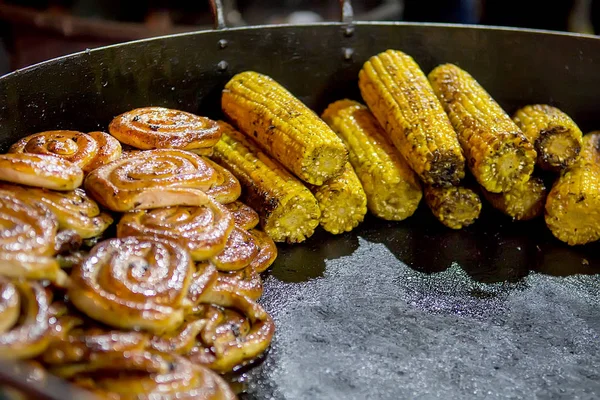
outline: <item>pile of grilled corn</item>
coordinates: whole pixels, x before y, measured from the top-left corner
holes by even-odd
[[[334,234],[350,231],[362,221],[367,211],[382,219],[400,221],[409,217],[417,210],[422,198],[438,220],[449,228],[460,229],[473,223],[481,213],[483,196],[490,205],[516,220],[529,220],[545,213],[548,226],[556,237],[572,245],[586,243],[600,239],[600,218],[589,213],[600,198],[600,185],[595,178],[599,170],[595,135],[584,136],[573,120],[561,110],[544,104],[526,105],[510,117],[472,75],[454,64],[439,65],[426,75],[412,57],[400,51],[389,50],[369,58],[359,73],[359,87],[366,105],[346,98],[330,104],[320,118],[276,81],[257,72],[247,71],[234,76],[223,89],[222,110],[234,126],[219,121],[224,136],[214,149],[213,160],[232,171],[242,185],[244,201],[260,212],[262,228],[276,241],[299,242],[309,237],[318,225]],[[558,178],[549,192],[534,169],[555,172]]]

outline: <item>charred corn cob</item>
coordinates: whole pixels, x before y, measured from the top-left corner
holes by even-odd
[[[347,151],[341,141],[320,118],[282,86],[269,77],[252,71],[246,71],[235,76],[226,84],[222,97],[222,109],[241,131],[251,137],[265,151],[304,181],[318,186],[340,174],[347,161]]]
[[[580,245],[595,241],[600,239],[600,131],[584,135],[579,159],[560,176],[554,184],[548,196],[545,209],[545,219],[548,226],[554,235],[558,239],[571,245]]]
[[[547,191],[542,179],[536,177],[532,177],[525,183],[516,185],[508,191],[501,193],[493,193],[489,192],[484,189],[482,191],[484,196],[493,207],[516,220],[527,220],[532,219],[542,214],[547,195]]]
[[[243,188],[243,201],[259,213],[263,230],[275,241],[300,242],[311,236],[318,224],[321,213],[316,199],[310,191],[278,163],[270,158],[264,153],[249,139],[229,125],[219,121],[223,134],[221,139],[214,148],[213,159],[218,163],[232,172],[240,182]]]
[[[419,176],[424,183],[440,186],[456,185],[464,176],[464,166],[465,162],[456,133],[423,72],[411,57],[399,51],[389,50],[373,57],[366,62],[359,74],[359,85],[363,98],[393,143],[411,167]]]
[[[577,158],[581,148],[582,132],[572,119],[566,114],[557,108],[547,105],[538,104],[526,106],[518,110],[512,118],[533,145],[537,153],[537,163],[542,169],[556,171],[561,170],[571,165]]]
[[[367,198],[360,181],[351,165],[348,162],[340,175],[331,179],[320,186],[311,186],[310,188],[317,200],[321,211],[320,225],[327,231],[333,234],[338,234],[350,231],[362,222],[367,211]]]
[[[349,100],[341,100],[330,104],[323,114],[323,118],[343,140],[348,148],[350,161],[357,174],[367,196],[367,208],[377,217],[388,220],[402,220],[410,216],[415,212],[422,197],[421,187],[415,174],[394,147],[385,137],[385,133],[367,107],[357,102]]]
[[[440,187],[426,186],[424,190],[425,196],[425,201],[436,218],[444,225],[452,229],[460,229],[472,224],[478,217],[480,213],[482,205],[478,195],[471,189],[461,186]]]
[[[496,193],[510,190],[514,185],[527,182],[533,170],[536,159],[536,153],[532,145],[512,120],[470,74],[451,63],[436,67],[429,75],[429,79],[436,94],[442,103],[455,129],[471,170],[476,179],[486,190]]]

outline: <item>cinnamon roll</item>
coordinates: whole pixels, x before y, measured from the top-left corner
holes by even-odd
[[[84,239],[95,237],[100,235],[112,224],[113,220],[109,214],[101,212],[96,202],[89,197],[83,189],[77,189],[67,192],[60,192],[28,187],[0,183],[0,190],[10,191],[18,198],[29,204],[36,202],[44,204],[57,218],[59,224],[59,228],[67,230],[72,230],[76,232]]]
[[[219,174],[205,159],[189,152],[178,150],[153,150],[131,152],[120,158],[91,172],[85,180],[85,188],[94,199],[112,211],[118,211],[122,212],[136,210],[157,208],[180,205],[197,206],[206,204],[209,199],[205,192],[218,182]]]
[[[219,253],[224,249],[231,232],[234,226],[233,217],[229,211],[214,200],[210,199],[202,206],[179,206],[138,211],[124,214],[117,226],[117,237],[134,236],[145,236],[145,235],[168,238],[177,242],[184,247],[188,249],[193,259],[197,261],[204,260]]]
[[[240,201],[235,201],[225,205],[226,208],[233,214],[235,225],[241,229],[249,230],[257,226],[259,222],[259,216],[257,212],[249,206]]]
[[[179,149],[188,150],[212,147],[217,143],[221,135],[220,129],[217,123],[210,119],[185,112],[161,107],[146,107],[132,110],[115,117],[109,125],[109,133],[123,143],[142,150],[159,149]]]
[[[205,192],[220,203],[225,204],[235,201],[241,196],[241,185],[235,176],[228,170],[206,158],[205,161],[214,168],[217,173],[217,181]]]
[[[55,130],[37,133],[23,138],[11,146],[9,150],[10,153],[27,153],[49,155],[61,158],[74,164],[80,167],[84,172],[88,172],[96,168],[120,157],[121,153],[121,145],[115,138],[103,132],[91,132],[88,134],[76,131],[62,130]]]
[[[0,154],[0,180],[30,186],[63,191],[73,190],[81,185],[83,178],[83,171],[76,165],[57,157],[47,155],[43,155],[23,153],[12,153],[8,154]]]
[[[72,283],[69,287],[68,294],[71,301],[79,310],[96,320],[115,327],[127,329],[142,329],[157,333],[172,331],[180,325],[189,302],[186,298],[193,272],[193,265],[189,253],[176,243],[165,239],[146,237],[127,237],[118,239],[110,239],[96,245],[82,264],[74,267],[71,275]]]
[[[161,399],[234,400],[236,396],[223,379],[214,372],[200,365],[195,365],[181,356],[154,352],[137,350],[123,353],[119,352],[109,352],[96,357],[88,363],[84,363],[75,368],[71,368],[67,371],[58,370],[58,374],[67,377],[80,386],[89,390],[103,398],[128,399]],[[56,372],[55,368],[51,370]]]
[[[66,277],[60,269],[57,261],[51,257],[56,253],[54,249],[58,226],[57,220],[47,208],[40,204],[28,204],[16,198],[9,192],[0,190],[0,227],[3,231],[0,235],[0,275],[17,278],[36,279],[49,279],[56,282],[64,283]]]
[[[259,249],[253,237],[249,232],[236,227],[234,227],[228,239],[224,250],[211,258],[211,262],[216,266],[218,270],[225,271],[232,271],[239,270],[247,266],[252,262],[259,252]]]
[[[31,281],[11,281],[0,276],[0,359],[22,359],[35,357],[43,352],[48,345],[51,337],[49,321],[50,316],[49,311],[51,296],[39,282]]]

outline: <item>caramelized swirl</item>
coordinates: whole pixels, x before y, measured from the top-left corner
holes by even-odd
[[[58,262],[51,257],[55,254],[54,245],[57,232],[57,221],[47,208],[40,204],[28,204],[16,198],[9,192],[0,190],[0,275],[16,278],[20,277],[30,279],[48,279],[59,282],[64,281],[65,277],[59,267]]]
[[[261,273],[269,268],[275,260],[277,256],[277,248],[275,242],[264,232],[257,229],[251,229],[249,232],[252,236],[259,249],[257,256],[253,259],[248,268],[252,268],[255,272]]]
[[[220,203],[225,204],[230,203],[238,199],[241,194],[241,185],[237,179],[230,171],[207,159],[205,161],[214,168],[217,174],[217,182],[210,187],[205,193],[211,196]]]
[[[91,172],[86,179],[85,187],[89,194],[104,206],[114,211],[126,211],[166,207],[180,205],[199,206],[207,203],[208,197],[203,191],[210,189],[213,184],[217,183],[219,177],[214,168],[201,157],[186,151],[174,150],[152,150],[131,152],[120,158]]]
[[[235,225],[241,229],[249,230],[257,226],[259,222],[259,216],[257,212],[249,206],[245,204],[240,201],[236,201],[225,205],[226,208],[233,214]]]
[[[233,309],[236,313],[228,313],[222,310],[223,316],[219,318],[212,318],[208,317],[208,322],[201,334],[202,340],[186,356],[195,363],[204,363],[212,369],[219,372],[228,372],[261,355],[270,345],[275,328],[271,318],[262,307],[249,298],[237,292],[235,288],[218,283],[206,289],[200,298],[202,304],[216,305],[228,309]],[[242,329],[246,321],[250,324],[250,329]],[[197,307],[196,311],[205,312],[207,308]],[[244,321],[240,319],[237,313],[242,314]],[[201,314],[196,317],[207,318]]]
[[[237,292],[253,300],[257,300],[262,296],[263,288],[262,280],[259,273],[254,270],[250,265],[238,271],[230,272],[219,272],[218,283],[222,285],[226,285],[232,287]]]
[[[200,261],[219,253],[224,249],[228,238],[234,226],[232,215],[222,206],[210,198],[207,204],[198,207],[182,206],[145,210],[124,214],[117,227],[117,237],[148,235],[172,239],[188,249],[193,259]]]
[[[13,153],[9,154],[0,154],[0,180],[29,186],[38,187],[56,190],[73,190],[81,185],[83,178],[83,171],[77,166],[69,162],[57,157],[47,155],[43,155],[19,153]]]
[[[27,153],[49,155],[61,158],[78,166],[86,172],[90,171],[119,157],[121,153],[121,147],[119,142],[111,136],[103,132],[92,132],[88,134],[76,131],[62,130],[42,132],[27,136],[14,144],[9,150],[10,153]]]
[[[128,329],[143,329],[160,333],[175,329],[183,321],[184,313],[187,303],[185,299],[193,272],[192,260],[187,252],[176,243],[161,238],[127,237],[119,239],[111,239],[100,243],[93,248],[88,257],[81,265],[74,267],[72,274],[72,284],[69,288],[69,297],[75,306],[90,317],[112,326]]]
[[[218,124],[213,120],[182,111],[159,107],[147,107],[135,109],[115,117],[109,125],[109,132],[120,141],[136,148],[145,150],[170,148],[187,150],[211,147],[215,145],[220,138],[221,134]]]
[[[111,216],[106,213],[101,212],[96,202],[89,197],[84,190],[78,189],[68,192],[60,192],[8,184],[0,183],[0,190],[5,190],[11,192],[19,199],[29,204],[38,202],[43,204],[57,217],[60,229],[65,229],[74,230],[84,239],[95,237],[100,235],[112,224],[113,220]]]
[[[103,398],[120,399],[164,399],[232,400],[237,398],[224,380],[215,373],[206,368],[191,363],[183,357],[167,354],[139,350],[122,353],[116,352],[103,354],[86,363],[74,367],[60,368],[54,368],[50,370],[61,376],[69,378],[81,386],[94,392]]]
[[[252,235],[244,230],[234,227],[227,241],[225,248],[222,252],[211,258],[212,263],[221,271],[232,271],[239,270],[247,266],[251,263],[258,253],[259,249]]]
[[[22,281],[12,282],[0,277],[0,321],[0,359],[21,359],[35,357],[44,351],[48,345],[50,340],[49,307],[51,299],[49,294],[40,283]]]

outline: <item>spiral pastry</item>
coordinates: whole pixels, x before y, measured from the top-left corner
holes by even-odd
[[[121,153],[121,145],[116,139],[106,133],[97,131],[86,134],[78,131],[60,130],[42,132],[27,136],[14,144],[9,150],[10,153],[27,153],[49,155],[61,158],[74,164],[80,167],[84,172],[88,172],[96,168],[120,157]]]
[[[257,300],[262,296],[263,290],[263,283],[260,274],[253,269],[250,265],[238,271],[230,272],[223,272],[219,271],[218,276],[218,284],[232,287],[236,292],[248,297],[253,300]]]
[[[197,261],[204,260],[219,253],[224,249],[230,234],[234,226],[233,218],[230,212],[221,205],[210,198],[205,205],[196,207],[190,206],[180,206],[138,211],[124,214],[117,226],[117,237],[136,236],[143,236],[147,235],[166,238],[177,242],[182,246],[188,249],[193,259]]]
[[[252,235],[247,231],[234,227],[227,241],[225,248],[222,252],[211,258],[211,262],[215,265],[218,270],[225,271],[234,271],[239,270],[249,265],[255,258],[259,252],[259,249]]]
[[[91,361],[69,369],[68,374],[63,370],[54,367],[51,371],[70,379],[80,386],[89,390],[103,398],[130,399],[162,399],[235,400],[236,396],[223,379],[215,373],[204,367],[194,364],[180,356],[154,352],[137,350],[123,353],[119,352],[108,352],[96,357]]]
[[[109,125],[109,133],[123,143],[142,150],[159,149],[179,149],[188,150],[212,147],[217,143],[221,136],[221,132],[217,123],[210,119],[182,111],[159,107],[147,107],[132,110],[115,117]]]
[[[219,372],[228,372],[243,364],[252,360],[261,355],[270,345],[275,328],[271,318],[262,307],[249,298],[237,292],[234,287],[216,284],[205,290],[200,299],[201,304],[215,305],[235,311],[243,317],[250,325],[249,329],[240,329],[243,325],[237,315],[223,312],[223,317],[215,319],[200,315],[196,317],[205,318],[213,322],[206,325],[201,333],[201,341],[186,355],[192,362],[205,364],[212,369]],[[238,323],[232,323],[232,318]],[[226,334],[227,329],[231,332]]]
[[[277,248],[275,242],[264,232],[257,229],[251,229],[249,232],[253,238],[259,249],[258,253],[247,268],[252,268],[256,273],[261,273],[268,269],[274,262],[277,256]]]
[[[20,281],[12,282],[0,276],[0,359],[22,359],[35,357],[43,352],[48,345],[51,337],[49,321],[50,317],[49,310],[51,297],[46,290],[40,283],[32,281]]]
[[[0,154],[0,180],[30,186],[63,191],[73,190],[81,185],[83,178],[83,171],[77,166],[69,162],[57,157],[47,155],[43,155],[19,153],[12,153],[10,154]]]
[[[40,204],[28,204],[16,198],[9,192],[0,190],[0,275],[16,278],[37,279],[48,279],[61,284],[65,283],[66,276],[60,269],[57,261],[52,258],[55,252],[54,248],[58,225],[54,216],[47,208]]]
[[[259,222],[259,216],[257,212],[249,206],[245,204],[240,201],[235,201],[224,205],[233,215],[234,220],[237,227],[245,230],[249,230],[257,226]]]
[[[96,202],[89,197],[83,189],[77,189],[67,192],[60,192],[9,184],[0,183],[0,190],[5,190],[10,192],[19,199],[29,204],[38,203],[44,204],[57,218],[60,229],[67,230],[72,230],[76,232],[84,239],[95,237],[100,235],[112,224],[113,220],[109,214],[101,212]]]
[[[85,187],[89,194],[100,203],[112,211],[118,211],[122,212],[136,210],[166,207],[179,205],[198,206],[206,204],[209,198],[204,192],[218,182],[219,174],[205,159],[189,152],[178,150],[153,150],[130,152],[121,158],[94,170],[86,178]]]
[[[176,329],[183,320],[188,301],[186,297],[193,272],[193,264],[188,252],[174,242],[161,238],[128,237],[119,239],[110,239],[96,245],[82,264],[74,267],[71,275],[72,283],[69,287],[68,294],[71,301],[77,308],[92,318],[115,327],[127,329],[142,329],[157,333],[167,332]]]
[[[217,173],[217,182],[210,187],[205,193],[209,195],[220,203],[225,204],[235,201],[241,196],[241,185],[235,176],[228,170],[206,158],[205,160],[210,166],[214,168]]]

